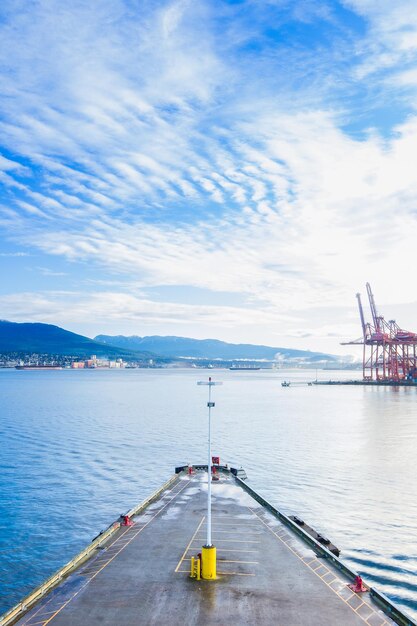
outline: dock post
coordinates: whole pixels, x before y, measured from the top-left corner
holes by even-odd
[[[200,581],[201,578],[201,560],[198,556],[197,558],[193,556],[191,558],[190,577]]]
[[[215,407],[215,403],[211,399],[211,387],[215,385],[221,385],[221,382],[213,382],[210,376],[207,382],[199,380],[198,385],[207,385],[209,394],[207,403],[208,411],[208,452],[207,475],[208,498],[207,499],[207,535],[206,544],[202,548],[202,561],[201,565],[202,573],[202,578],[212,580],[216,579],[216,549],[212,543],[211,506],[211,494],[212,472],[211,439],[211,409]]]
[[[205,579],[212,580],[216,579],[216,547],[212,545],[210,546],[202,546],[202,578]]]

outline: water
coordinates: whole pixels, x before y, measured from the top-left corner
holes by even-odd
[[[281,379],[312,379],[312,372],[184,370],[71,371],[26,371],[0,370],[0,522],[0,613],[6,610],[83,548],[103,528],[148,495],[172,474],[175,463],[206,461],[207,388],[195,385],[210,374],[225,385],[214,389],[213,453],[218,452],[222,460],[237,461],[245,467],[252,485],[284,512],[299,515],[341,547],[343,559],[409,613],[417,617],[417,487],[415,453],[417,446],[417,389],[403,388],[280,386]],[[352,373],[318,372],[321,378],[351,377]]]

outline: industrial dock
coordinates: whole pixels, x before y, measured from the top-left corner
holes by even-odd
[[[207,517],[207,466],[195,466],[190,470],[186,467],[177,468],[176,473],[160,490],[111,525],[83,552],[53,577],[0,619],[0,626],[15,624],[22,626],[122,626],[169,623],[205,626],[231,624],[298,626],[386,626],[393,624],[415,625],[414,621],[399,610],[389,600],[372,588],[356,593],[347,585],[354,584],[355,574],[328,547],[304,531],[302,520],[287,517],[276,509],[238,477],[241,472],[219,465],[212,487],[212,522],[213,542],[217,549],[217,575],[214,581],[190,577],[191,559],[201,553],[205,540]]]
[[[362,330],[362,337],[352,341],[342,342],[342,345],[363,345],[363,355],[362,366],[364,383],[389,384],[417,384],[417,333],[401,328],[394,319],[385,320],[384,316],[379,314],[377,310],[375,300],[370,284],[366,282],[366,286],[372,322],[367,323],[360,293],[356,293]]]

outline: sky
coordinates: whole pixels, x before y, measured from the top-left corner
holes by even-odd
[[[82,334],[169,335],[215,339],[361,356],[361,347],[341,346],[341,342],[362,336],[355,295],[370,281],[380,313],[407,329],[417,331],[416,243],[417,239],[417,3],[413,0],[158,0],[71,0],[2,0],[0,7],[0,319],[52,323]]]

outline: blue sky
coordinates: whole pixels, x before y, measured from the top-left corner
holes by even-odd
[[[202,1],[76,0],[66,4],[58,0],[2,0],[0,11],[0,185],[1,270],[0,318],[55,323],[84,334],[172,334],[346,353],[338,342],[361,335],[354,296],[370,280],[383,313],[411,329],[417,330],[417,295],[413,279],[415,269],[417,194],[416,152],[417,146],[417,3],[406,0],[294,1],[290,0]]]

